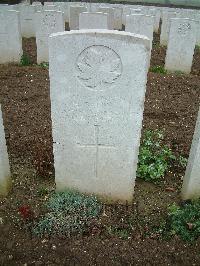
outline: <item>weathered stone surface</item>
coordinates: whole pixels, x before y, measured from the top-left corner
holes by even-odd
[[[59,11],[45,11],[41,12],[37,12],[36,16],[35,17],[36,39],[37,49],[37,62],[38,64],[42,62],[47,62],[49,61],[48,50],[49,50],[48,43],[48,38],[50,34],[64,31],[65,27],[64,26],[64,22],[63,13]]]
[[[51,35],[49,40],[50,50],[50,82],[51,108],[54,148],[55,175],[57,190],[63,190],[71,188],[87,193],[94,193],[105,199],[116,200],[123,202],[132,201],[136,173],[143,114],[143,106],[145,94],[150,43],[147,38],[123,32],[104,30],[81,30],[55,34]]]
[[[100,13],[102,12],[84,12],[79,15],[79,29],[108,29],[108,14]]]
[[[172,71],[182,71],[180,72],[190,73],[191,69],[194,52],[196,40],[196,22],[189,19],[184,19],[174,18],[176,19],[171,19],[171,24],[170,28],[168,45],[167,50],[165,62],[165,69]]]
[[[19,11],[5,11],[1,12],[0,10],[0,63],[19,62],[20,62],[21,57],[23,52],[22,51],[22,41],[20,29],[19,15]]]
[[[88,11],[86,10],[88,9],[84,6],[70,6],[69,22],[70,31],[71,30],[78,30],[79,28],[79,17],[80,13]]]
[[[10,184],[11,183],[10,178],[10,169],[8,156],[6,143],[5,136],[3,121],[2,117],[1,106],[0,107],[0,195],[5,195],[8,193]]]
[[[188,162],[185,175],[184,177],[182,191],[182,198],[185,199],[199,198],[200,196],[200,109],[199,111],[196,126],[194,134]]]

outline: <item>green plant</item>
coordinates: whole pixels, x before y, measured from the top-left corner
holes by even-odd
[[[200,50],[200,45],[196,45],[195,49],[196,48],[199,52]]]
[[[31,62],[29,56],[25,54],[24,54],[21,56],[20,65],[25,66],[27,66],[31,64]]]
[[[188,162],[187,158],[183,157],[184,156],[179,156],[178,161],[179,159],[179,164],[182,165],[180,166],[185,168],[187,165],[187,160]]]
[[[153,131],[149,130],[148,130],[144,132],[144,137],[140,146],[138,161],[137,176],[142,179],[156,183],[157,182],[162,178],[163,178],[166,172],[169,168],[172,160],[175,160],[176,158],[173,154],[170,148],[162,143],[164,136],[162,132],[158,130]]]
[[[171,205],[169,208],[168,218],[166,223],[166,227],[171,235],[179,235],[184,241],[188,241],[191,242],[197,239],[200,235],[200,199],[196,200],[194,200],[183,205],[184,206],[179,206],[175,204]]]
[[[65,191],[67,192],[54,193],[50,198],[47,204],[48,212],[45,216],[41,218],[39,222],[34,226],[33,231],[36,234],[41,236],[45,234],[69,235],[76,232],[80,233],[85,231],[85,229],[89,226],[93,219],[98,217],[100,213],[102,208],[101,204],[96,197],[92,196],[87,196],[79,193],[75,191]]]
[[[150,72],[158,73],[162,74],[166,74],[167,73],[167,69],[166,71],[163,66],[154,66],[150,68]]]
[[[49,63],[47,62],[43,62],[38,65],[44,68],[49,68]]]

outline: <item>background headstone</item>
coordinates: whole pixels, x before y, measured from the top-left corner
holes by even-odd
[[[115,7],[114,10],[114,29],[119,30],[123,29],[122,28],[122,15],[123,9],[120,7]]]
[[[6,143],[5,136],[3,121],[2,117],[1,106],[0,107],[0,195],[6,195],[8,192],[11,181],[10,178],[11,177],[10,170],[9,161],[8,156]]]
[[[30,38],[31,37],[35,37],[34,16],[35,17],[36,12],[36,8],[35,6],[27,5],[22,5],[19,7],[20,15],[20,19],[21,31],[22,37]]]
[[[5,63],[14,62],[19,63],[22,55],[23,54],[22,47],[22,40],[21,36],[20,27],[19,12],[17,11],[5,11],[1,12],[0,10],[0,63]]]
[[[69,23],[70,30],[78,30],[79,28],[79,17],[80,13],[88,11],[86,10],[88,9],[84,6],[70,6],[70,10]]]
[[[79,15],[79,29],[108,29],[108,14],[106,14],[99,12],[84,12]]]
[[[99,6],[98,11],[109,15],[108,16],[109,29],[112,30],[114,29],[114,8],[106,7],[100,7]]]
[[[167,46],[168,42],[168,38],[170,26],[170,20],[171,18],[175,18],[177,14],[174,12],[163,12],[162,15],[161,33],[160,36],[160,44],[166,46]]]
[[[60,32],[64,31],[64,22],[63,13],[59,11],[44,11],[42,12],[37,12],[35,19],[36,36],[37,52],[37,62],[38,64],[42,62],[47,62],[49,61],[48,50],[49,50],[48,43],[48,39],[49,35],[56,32]]]
[[[132,34],[118,31],[100,30],[83,30],[54,34],[50,36],[50,62],[49,60],[52,127],[53,131],[55,176],[57,190],[76,189],[82,192],[96,194],[104,198],[123,202],[132,201],[135,181],[143,115],[143,107],[146,85],[150,43],[146,37],[139,37]]]
[[[191,69],[194,52],[196,40],[196,22],[189,19],[185,19],[175,18],[176,19],[171,19],[169,38],[166,56],[165,63],[165,68],[166,70],[175,71],[179,71],[187,73],[190,73]]]
[[[200,196],[200,109],[199,111],[196,126],[194,134],[191,148],[187,166],[186,171],[183,182],[182,193],[182,198],[186,200],[186,199],[199,198]]]
[[[147,10],[149,11],[145,14],[148,15],[155,17],[154,18],[154,32],[158,32],[159,31],[160,21],[161,14],[159,9],[157,8],[152,8]]]
[[[41,2],[34,2],[33,1],[32,6],[36,7],[35,8],[36,13],[38,11],[42,11],[43,9],[43,4],[42,6]]]
[[[150,66],[151,53],[153,37],[154,23],[154,17],[147,15],[137,14],[133,14],[131,15],[127,15],[126,20],[125,31],[146,36],[150,41],[150,49],[149,60],[149,64]]]

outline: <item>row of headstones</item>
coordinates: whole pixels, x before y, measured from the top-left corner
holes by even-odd
[[[64,13],[60,11],[45,11],[35,12],[36,6],[41,7],[41,4],[34,6],[21,5],[18,9],[21,9],[20,15],[13,11],[5,12],[0,12],[0,19],[2,27],[1,33],[4,38],[1,43],[1,51],[0,62],[3,63],[15,61],[19,61],[22,54],[22,47],[20,29],[22,36],[36,36],[37,50],[37,63],[48,62],[48,36],[52,33],[65,31],[66,14],[63,18]],[[182,19],[180,15],[169,11],[162,14],[162,24],[160,40],[162,45],[166,45],[168,41],[168,47],[166,56],[165,69],[172,71],[180,71],[189,73],[191,69],[195,46],[199,41],[199,21],[190,19]],[[99,12],[87,12],[87,6],[75,6],[69,5],[69,22],[71,29],[86,29],[90,28],[113,29],[114,27],[118,29],[122,29],[122,8],[97,7]],[[140,34],[148,37],[152,44],[153,36],[153,31],[157,31],[159,27],[160,17],[160,12],[155,12],[155,9],[149,9],[147,13],[153,15],[146,15],[143,9],[133,9],[129,8],[130,15],[126,15],[125,20],[125,30],[129,32]],[[184,12],[184,16],[196,18],[200,13],[191,11]],[[47,5],[43,8],[52,9],[58,6]],[[15,23],[14,27],[11,27],[11,23]],[[173,18],[176,16],[180,18]],[[16,7],[11,6],[16,9]]]
[[[60,11],[64,13],[64,18],[65,22],[69,22],[71,30],[79,29],[79,14],[86,11],[93,12],[98,12],[108,13],[110,22],[109,29],[117,29],[119,30],[123,27],[121,26],[126,24],[126,16],[133,14],[140,14],[149,15],[154,17],[154,32],[158,31],[160,19],[164,21],[162,29],[161,38],[161,44],[166,46],[168,37],[169,29],[170,18],[174,17],[185,18],[189,18],[198,21],[200,20],[200,10],[192,10],[184,9],[159,7],[137,6],[103,4],[101,3],[98,4],[94,3],[81,3],[65,2],[54,2],[53,4],[49,2],[44,2],[44,7],[38,2],[34,2],[32,6],[26,5],[16,5],[12,6],[6,5],[0,5],[0,10],[17,10],[22,12],[20,17],[23,37],[35,37],[34,22],[34,16],[36,11],[52,10],[56,11]],[[199,44],[200,44],[200,33],[197,35]]]
[[[56,187],[59,192],[68,189],[74,189],[84,193],[95,194],[106,200],[125,202],[132,202],[136,174],[144,105],[150,49],[150,40],[146,37],[125,32],[104,30],[87,30],[83,31],[71,31],[53,34],[49,37],[49,59],[50,87],[54,161]],[[183,193],[183,198],[200,197],[200,113],[198,120],[184,182]],[[0,113],[0,194],[7,193],[10,182],[10,173],[3,126]]]

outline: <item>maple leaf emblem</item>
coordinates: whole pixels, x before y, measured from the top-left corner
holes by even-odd
[[[120,77],[122,70],[121,61],[118,55],[111,49],[105,46],[93,46],[89,47],[82,52],[77,61],[78,77],[84,84],[86,86],[93,89],[102,85],[108,85],[113,83]]]

